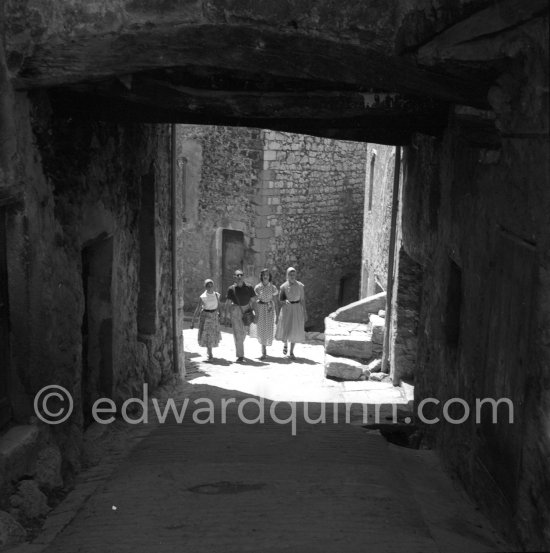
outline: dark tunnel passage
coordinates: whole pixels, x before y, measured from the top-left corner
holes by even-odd
[[[84,435],[91,422],[91,406],[100,395],[118,405],[139,394],[145,382],[152,390],[178,376],[185,379],[183,322],[208,270],[224,295],[237,266],[250,278],[268,265],[282,284],[287,266],[295,265],[313,292],[308,331],[323,332],[327,315],[338,310],[384,332],[382,366],[395,386],[414,383],[414,411],[427,402],[426,419],[443,418],[443,406],[452,399],[454,421],[484,398],[513,404],[513,421],[492,421],[490,408],[460,424],[414,419],[427,447],[434,449],[486,515],[518,550],[550,549],[550,393],[550,223],[548,75],[548,3],[540,0],[393,2],[346,0],[339,3],[271,0],[237,3],[226,0],[158,2],[118,0],[101,10],[92,2],[61,0],[55,10],[26,1],[3,4],[0,61],[0,282],[0,510],[14,512],[9,499],[27,479],[53,497],[63,481],[68,487],[82,468]],[[69,391],[76,406],[68,422],[50,426],[37,421],[33,400],[39,391],[54,383]],[[48,482],[38,479],[45,450],[55,457],[59,474]]]

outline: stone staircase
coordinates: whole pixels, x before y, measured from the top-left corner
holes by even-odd
[[[385,325],[384,312],[387,294],[383,292],[342,307],[325,318],[325,377],[345,380],[369,380],[384,381],[390,377],[381,371],[381,362]]]

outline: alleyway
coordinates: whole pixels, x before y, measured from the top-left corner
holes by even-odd
[[[18,553],[167,552],[284,552],[359,552],[483,552],[507,550],[454,482],[444,474],[432,452],[402,448],[387,443],[378,433],[362,429],[359,411],[353,409],[350,424],[346,424],[343,409],[338,410],[341,420],[334,425],[332,408],[327,409],[326,424],[307,424],[304,419],[306,402],[297,408],[295,436],[290,423],[277,424],[291,415],[290,404],[279,403],[273,418],[269,413],[274,401],[316,402],[309,405],[309,415],[313,420],[323,413],[319,402],[399,403],[399,414],[407,402],[400,391],[382,383],[345,384],[324,380],[322,367],[323,345],[318,341],[299,347],[295,363],[273,356],[268,363],[257,362],[257,344],[247,338],[249,364],[234,365],[231,334],[225,332],[214,363],[204,363],[204,356],[196,344],[196,330],[185,330],[185,347],[188,360],[188,381],[171,393],[179,406],[187,397],[189,408],[183,424],[173,420],[140,430],[142,439],[109,475],[95,472],[86,477],[79,487],[98,486],[90,497],[80,492],[80,502],[70,499],[50,516],[52,522],[35,542],[12,550]],[[265,424],[246,424],[239,419],[238,407],[244,398],[265,399]],[[190,415],[193,408],[204,409],[208,403],[198,398],[207,398],[215,404],[215,424],[197,424]],[[257,417],[259,407],[250,403],[242,412],[250,421]],[[227,423],[222,424],[222,401],[234,397],[236,401],[227,408]],[[206,420],[205,411],[197,419]],[[161,397],[163,406],[169,397]]]

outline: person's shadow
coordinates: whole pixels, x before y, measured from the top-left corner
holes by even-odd
[[[245,358],[243,362],[239,363],[241,365],[253,366],[258,367],[264,367],[269,364],[268,362],[264,361],[257,361],[249,358]]]
[[[288,363],[289,362],[297,363],[301,364],[314,365],[320,364],[319,362],[311,360],[306,358],[300,357],[296,357],[293,359],[287,358],[283,360]]]
[[[234,363],[226,359],[222,358],[218,358],[214,357],[213,359],[209,361],[205,361],[206,365],[217,366],[229,366]]]

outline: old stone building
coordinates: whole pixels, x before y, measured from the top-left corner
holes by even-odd
[[[177,188],[186,156],[186,178],[198,188],[200,166],[211,152],[197,136],[182,138],[178,149],[173,124],[234,126],[269,130],[248,132],[246,175],[239,184],[251,190],[234,214],[219,213],[195,252],[208,252],[212,272],[217,228],[248,234],[246,268],[272,263],[279,267],[295,260],[303,280],[318,287],[308,256],[288,242],[301,206],[285,204],[285,165],[293,163],[282,133],[298,133],[327,139],[368,143],[367,171],[377,144],[399,147],[402,158],[395,248],[390,321],[395,346],[391,370],[415,380],[415,403],[422,432],[485,512],[519,548],[542,551],[550,549],[550,386],[550,199],[548,141],[548,4],[546,0],[439,0],[386,2],[355,0],[309,2],[277,0],[235,3],[224,0],[158,2],[119,0],[108,3],[71,0],[23,1],[1,3],[0,90],[0,416],[3,423],[0,468],[3,509],[9,493],[32,480],[43,490],[58,485],[58,478],[39,482],[39,466],[45,455],[59,460],[58,475],[68,481],[80,467],[80,444],[93,399],[104,394],[118,403],[133,395],[144,381],[154,386],[182,369],[179,325],[183,314],[183,285],[191,265],[176,249],[208,208],[209,196]],[[35,393],[49,385],[61,385],[74,396],[74,415],[61,425],[44,425],[32,415]],[[363,270],[363,293],[384,284],[382,254],[371,253]],[[504,415],[494,422],[489,405],[475,418],[476,403],[483,398],[509,399],[513,406],[513,423]],[[337,185],[334,213],[363,200],[344,178]],[[318,200],[312,189],[323,181],[312,172],[313,180],[300,183],[306,203]],[[323,245],[325,228],[310,214],[316,248]],[[321,142],[307,138],[309,155]],[[216,178],[206,182],[219,193],[221,181]],[[236,190],[223,187],[226,197],[241,197]],[[334,302],[339,283],[326,289]],[[360,270],[359,247],[351,272]],[[263,217],[260,236],[251,232]]]
[[[277,286],[283,283],[287,266],[295,266],[308,291],[308,327],[322,330],[322,321],[328,312],[359,297],[359,255],[363,212],[365,145],[361,143],[337,141],[324,138],[256,129],[178,125],[178,161],[184,193],[184,210],[183,237],[179,245],[181,258],[186,260],[184,287],[187,310],[195,307],[205,277],[212,276],[223,296],[233,281],[232,275],[236,267],[242,267],[248,282],[257,284],[262,267],[270,268]]]
[[[60,431],[52,426],[53,437],[45,432],[32,447],[41,448],[52,441],[63,450],[67,472],[79,467],[79,445],[83,429],[89,422],[93,402],[100,397],[112,398],[118,404],[138,391],[144,381],[156,386],[172,372],[170,251],[170,191],[166,184],[169,174],[169,129],[165,126],[121,126],[100,123],[76,124],[67,118],[56,118],[51,112],[49,100],[39,94],[30,99],[15,97],[13,118],[18,130],[9,138],[16,150],[17,164],[11,168],[11,176],[19,186],[2,189],[2,251],[4,297],[9,298],[3,305],[2,371],[4,399],[9,404],[2,421],[27,422],[34,416],[31,397],[48,384],[56,383],[69,390],[77,405],[70,422]],[[26,463],[24,447],[3,478],[3,485],[17,476],[34,472]]]
[[[365,191],[362,250],[361,291],[360,297],[364,298],[386,290],[387,286],[392,206],[395,163],[395,147],[379,144],[367,144]]]

